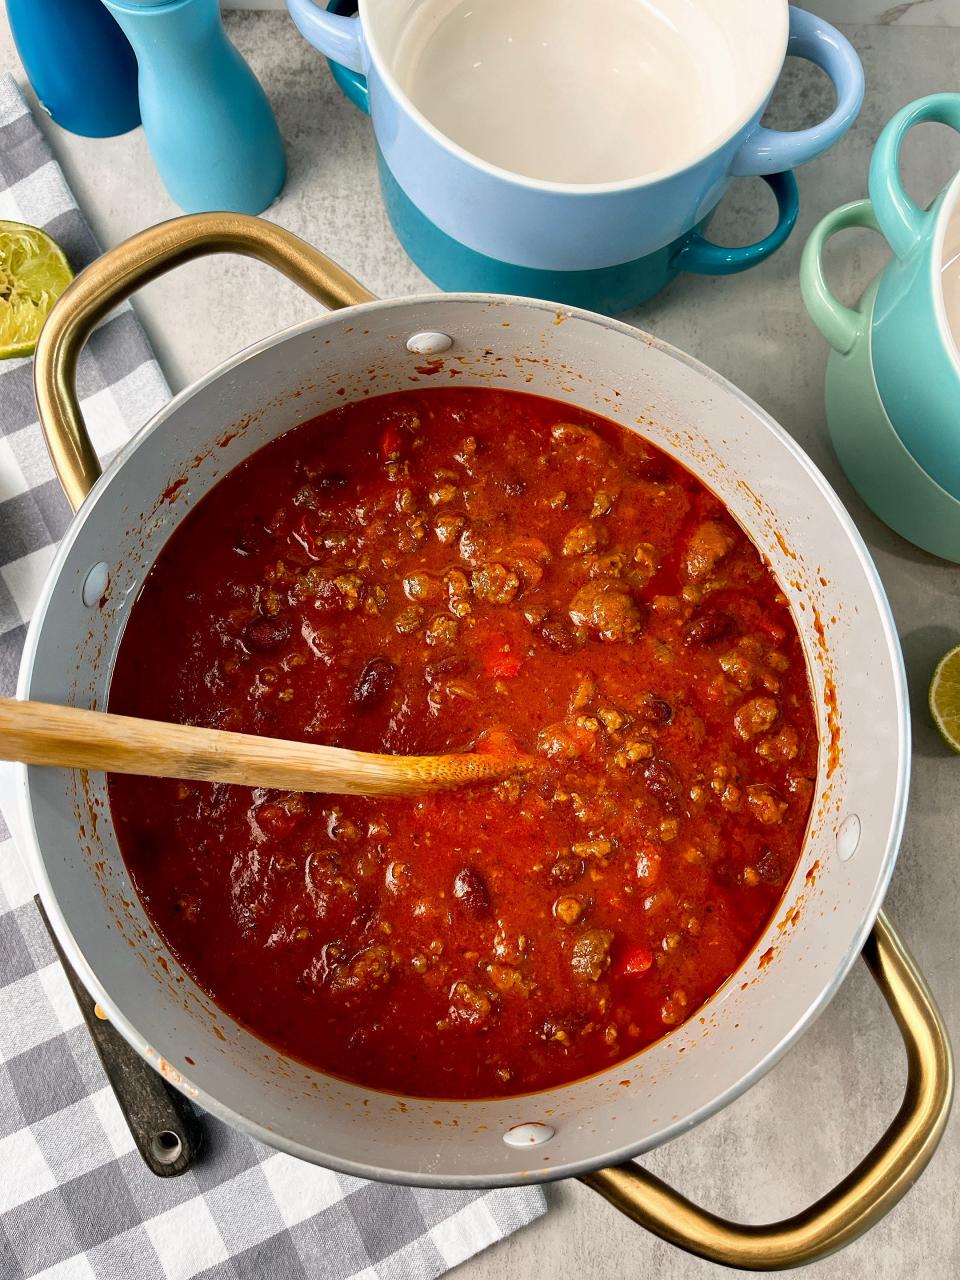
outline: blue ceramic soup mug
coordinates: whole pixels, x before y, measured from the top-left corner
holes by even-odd
[[[608,310],[622,310],[647,298],[680,270],[739,271],[769,256],[789,234],[795,194],[790,176],[775,178],[781,218],[772,236],[743,252],[706,245],[700,234],[734,176],[777,175],[826,151],[854,121],[863,96],[862,68],[849,42],[829,25],[778,0],[668,0],[583,6],[580,0],[488,0],[482,5],[443,0],[360,0],[357,18],[326,11],[310,0],[287,0],[299,30],[338,65],[340,82],[372,115],[387,207],[401,241],[421,268],[444,287],[488,289],[555,297]],[[758,124],[789,52],[821,65],[835,84],[837,104],[828,120],[795,133],[768,130]],[[550,81],[536,51],[545,44],[560,44],[561,74]],[[476,22],[491,15],[501,24],[492,32]],[[621,78],[627,79],[625,96],[616,97]],[[517,46],[515,63],[503,52]],[[635,28],[622,31],[625,13]],[[525,129],[506,127],[522,117]],[[653,50],[645,62],[636,51]]]

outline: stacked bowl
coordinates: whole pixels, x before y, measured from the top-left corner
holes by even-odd
[[[920,209],[905,190],[900,171],[900,152],[907,133],[920,122],[939,122],[960,131],[960,93],[930,95],[903,108],[883,130],[873,154],[869,179],[870,198],[849,203],[829,214],[818,224],[805,248],[801,272],[803,296],[810,315],[832,347],[826,374],[826,416],[834,448],[851,482],[871,509],[892,528],[922,549],[960,563],[960,191],[960,173],[952,180],[928,210]],[[865,227],[882,233],[894,253],[891,262],[866,290],[856,309],[841,305],[826,283],[823,255],[829,238],[849,227]]]
[[[371,115],[377,143],[382,193],[394,231],[415,263],[441,288],[533,296],[618,314],[648,300],[682,271],[722,275],[743,271],[765,260],[786,241],[796,221],[799,200],[792,169],[822,154],[844,134],[858,114],[864,87],[861,65],[850,43],[830,25],[782,0],[743,0],[732,9],[724,0],[664,0],[654,21],[646,5],[631,8],[643,31],[621,31],[615,19],[626,11],[611,3],[600,12],[575,0],[530,5],[529,42],[495,27],[501,0],[479,7],[442,0],[426,5],[409,0],[360,0],[358,16],[344,16],[350,1],[334,0],[327,12],[311,0],[287,0],[301,34],[329,57],[336,77],[348,96]],[[827,119],[809,129],[782,133],[759,124],[789,55],[817,63],[833,81],[837,104]],[[726,248],[705,239],[706,228],[733,178],[761,175],[776,194],[779,221],[773,232],[750,246]],[[619,55],[643,39],[652,49],[649,61],[634,67]],[[554,31],[553,44],[550,66],[540,61],[544,28]],[[610,146],[610,123],[626,101],[632,106]],[[503,70],[504,42],[517,44],[515,71]],[[522,140],[509,122],[522,111],[526,123]],[[649,95],[649,113],[637,119],[636,102]],[[485,43],[499,52],[496,59],[477,56]],[[618,96],[617,86],[633,71],[629,92]],[[502,20],[516,33],[517,14]],[[581,106],[596,100],[596,116]]]

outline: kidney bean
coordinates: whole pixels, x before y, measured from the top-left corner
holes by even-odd
[[[536,629],[537,634],[553,649],[562,654],[572,653],[578,646],[578,639],[572,628],[562,620],[547,616]]]
[[[260,652],[272,652],[288,640],[292,631],[292,625],[289,619],[282,617],[260,619],[248,625],[244,632],[243,640],[247,648]]]
[[[385,657],[379,656],[367,662],[360,674],[353,691],[353,704],[361,710],[370,710],[381,704],[391,691],[394,685],[397,673],[395,664]]]
[[[778,885],[784,881],[784,870],[776,853],[767,847],[762,852],[756,863],[756,868],[761,880],[769,884]]]
[[[643,770],[643,776],[648,789],[670,813],[679,808],[682,788],[678,777],[670,764],[660,759],[652,759]]]
[[[490,896],[485,880],[479,871],[470,866],[465,866],[455,877],[453,889],[455,898],[472,914],[477,915],[486,914],[490,908]]]
[[[720,610],[713,610],[694,619],[687,623],[683,630],[683,639],[686,646],[710,646],[728,638],[736,632],[737,628],[735,621],[729,614]]]
[[[433,685],[444,679],[464,674],[468,669],[469,664],[464,656],[452,655],[430,663],[424,668],[425,678],[428,684]]]
[[[321,471],[314,476],[314,483],[319,489],[329,491],[345,488],[349,482],[349,478],[345,473],[337,471]]]
[[[673,709],[670,703],[663,699],[651,694],[647,694],[644,699],[641,711],[642,718],[649,724],[658,724],[663,725],[671,723],[673,718]]]

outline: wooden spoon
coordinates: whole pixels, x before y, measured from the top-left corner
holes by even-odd
[[[480,781],[501,779],[529,765],[527,757],[502,754],[465,753],[430,756],[393,756],[169,723],[31,701],[0,699],[0,758],[32,764],[150,776],[225,782],[247,786],[306,792],[377,795],[401,795],[453,788]]]

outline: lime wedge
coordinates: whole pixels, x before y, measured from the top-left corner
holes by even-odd
[[[62,249],[43,230],[23,224],[0,220],[0,360],[32,355],[43,324],[51,308],[74,277]]]
[[[960,752],[960,645],[946,654],[937,665],[929,689],[929,705],[932,717],[945,742],[956,752]]]

